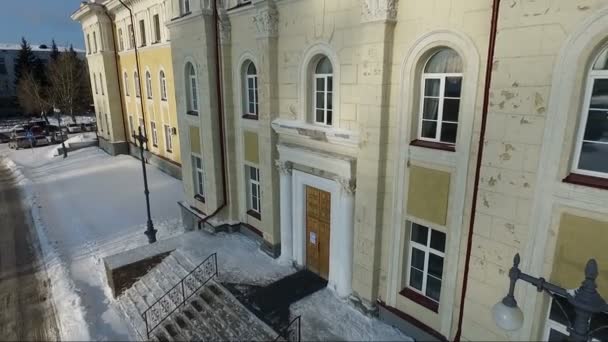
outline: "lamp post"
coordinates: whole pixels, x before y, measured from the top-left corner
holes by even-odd
[[[585,278],[578,289],[568,290],[546,281],[543,277],[537,278],[524,273],[519,269],[520,257],[517,253],[514,258],[513,266],[509,272],[510,284],[508,293],[501,301],[494,305],[492,310],[494,319],[497,325],[501,328],[509,331],[513,331],[518,329],[522,326],[524,317],[522,311],[517,305],[514,295],[515,284],[517,280],[522,280],[537,287],[539,292],[545,291],[552,296],[556,294],[565,297],[574,308],[575,315],[573,324],[567,315],[565,315],[568,320],[568,331],[570,335],[570,340],[575,341],[588,341],[590,338],[590,326],[591,316],[601,312],[608,311],[608,305],[598,292],[597,289],[596,279],[598,275],[598,267],[595,259],[590,259],[587,263],[585,269]]]
[[[148,238],[149,243],[156,243],[156,234],[157,230],[155,230],[151,217],[150,209],[149,194],[147,176],[145,159],[144,158],[144,142],[147,143],[147,138],[142,134],[141,125],[138,128],[138,134],[133,133],[133,138],[140,143],[140,157],[142,165],[144,184],[144,192],[146,200],[147,218],[147,228],[144,233]]]

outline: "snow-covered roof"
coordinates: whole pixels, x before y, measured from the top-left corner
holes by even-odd
[[[51,44],[34,44],[30,44],[32,51],[51,51]],[[22,49],[20,44],[5,43],[0,43],[0,50],[18,50]],[[58,47],[59,51],[65,51],[69,50],[69,47],[59,46]],[[81,49],[74,48],[75,51],[79,53],[84,53],[85,51]],[[42,45],[46,45],[46,48],[41,48]]]

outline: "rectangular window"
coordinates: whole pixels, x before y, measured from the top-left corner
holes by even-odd
[[[420,106],[421,113],[420,116],[419,139],[424,140],[450,144],[455,144],[456,140],[460,102],[462,77],[461,74],[441,74],[436,73],[424,75],[422,79],[422,94]]]
[[[97,77],[95,73],[93,74],[93,78],[94,88],[95,94],[98,94],[98,92]]]
[[[87,50],[87,54],[91,54],[92,53],[91,46],[90,38],[90,34],[87,34],[86,36]]]
[[[258,112],[258,82],[257,75],[247,75],[247,114],[250,115],[257,116]]]
[[[124,40],[122,28],[121,30],[120,27],[117,31],[117,34],[119,38],[119,51],[123,51],[124,49]]]
[[[152,138],[153,145],[154,147],[158,147],[158,141],[157,128],[155,122],[151,122]]]
[[[140,40],[140,46],[142,47],[146,46],[146,37],[145,24],[144,20],[140,20],[139,22]]]
[[[332,74],[315,74],[314,95],[314,123],[330,126],[332,125],[333,117],[333,110],[332,106],[333,102],[332,98],[333,94],[333,78]]]
[[[260,182],[259,169],[251,166],[246,166],[246,169],[248,181],[248,193],[249,201],[248,205],[250,210],[258,214],[261,214],[261,201]]]
[[[132,49],[135,47],[135,39],[134,28],[132,24],[130,24],[128,25],[129,43],[129,48]]]
[[[193,181],[195,193],[195,197],[199,196],[204,198],[204,173],[203,168],[202,159],[199,155],[192,154],[192,163]]]
[[[575,315],[575,311],[573,305],[569,303],[566,298],[558,295],[555,295],[551,301],[544,332],[543,341],[568,341],[569,332],[568,331],[569,322],[573,322]],[[602,327],[608,326],[608,313],[603,312],[594,315],[590,321],[590,331],[593,331],[597,329],[590,337],[591,342],[608,341],[608,329],[599,330]]]
[[[134,131],[133,116],[129,115],[129,125],[130,137],[133,138],[133,135],[136,134],[135,129]]]
[[[101,93],[102,95],[106,95],[105,94],[103,83],[103,77],[101,73],[100,72],[99,78]]]
[[[415,223],[411,223],[411,231],[407,254],[407,263],[404,263],[405,284],[404,285],[405,289],[401,292],[413,291],[418,296],[423,296],[427,299],[422,304],[436,311],[440,298],[445,252],[446,234],[440,231],[429,228]],[[429,303],[430,307],[424,303]]]
[[[144,120],[141,118],[139,118],[139,128],[141,128],[141,133],[144,137],[146,135],[145,126]]]
[[[190,13],[190,1],[188,0],[180,0],[180,5],[181,15],[185,15]]]
[[[154,32],[155,38],[154,43],[157,43],[161,41],[161,32],[160,19],[158,14],[157,14],[153,16]]]
[[[105,114],[106,129],[107,129],[108,134],[110,133],[109,122],[108,118],[108,114]]]
[[[166,144],[165,142],[166,151],[168,152],[172,152],[172,136],[171,127],[168,125],[164,125],[165,140]]]
[[[97,37],[95,30],[93,33],[94,49],[94,53],[97,53],[98,52],[98,48]]]

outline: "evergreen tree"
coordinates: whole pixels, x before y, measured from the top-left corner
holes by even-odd
[[[51,51],[50,57],[52,61],[56,61],[58,58],[60,53],[56,44],[55,40],[53,38],[52,42]]]
[[[34,68],[36,63],[36,58],[32,51],[31,47],[24,37],[22,37],[21,45],[21,49],[18,53],[15,63],[14,69],[15,73],[15,84],[17,85],[24,74],[28,72],[34,72]]]

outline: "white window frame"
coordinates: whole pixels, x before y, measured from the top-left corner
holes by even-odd
[[[154,35],[154,39],[153,44],[157,43],[161,41],[161,32],[160,15],[155,13],[152,17],[153,29]]]
[[[159,73],[160,87],[161,100],[163,101],[167,101],[167,91],[166,76],[164,71],[162,69]]]
[[[419,109],[418,132],[418,139],[426,141],[436,142],[444,144],[455,145],[458,140],[458,134],[456,134],[456,141],[452,143],[453,142],[442,141],[441,136],[443,125],[444,123],[455,124],[458,132],[459,122],[457,121],[443,121],[443,115],[444,99],[459,99],[459,107],[462,100],[462,91],[463,73],[423,73],[421,80],[421,88]],[[422,134],[422,129],[424,118],[423,119],[424,101],[425,97],[437,98],[439,102],[437,110],[437,114],[435,138],[423,137]],[[459,77],[461,82],[460,97],[445,97],[445,85],[446,79],[452,77]],[[438,97],[430,96],[425,96],[426,80],[430,79],[439,79],[440,81]],[[459,119],[460,117],[460,106],[459,108]],[[428,121],[434,121],[432,120],[425,120]]]
[[[135,93],[135,94],[137,98],[140,98],[141,96],[141,89],[140,84],[139,75],[137,71],[135,71],[134,74]]]
[[[149,71],[146,71],[146,76],[145,74],[146,80],[146,85],[147,99],[153,99],[153,95],[152,91],[153,91],[152,87],[152,83],[151,74]]]
[[[190,1],[188,0],[180,0],[180,5],[181,15],[185,15],[189,13],[190,13],[191,9],[190,8]]]
[[[140,39],[140,47],[145,47],[147,44],[146,29],[145,20],[143,19],[141,19],[137,22],[139,23]]]
[[[134,28],[132,24],[128,24],[128,29],[129,39],[129,49],[133,49],[134,48],[136,44],[135,33]]]
[[[201,155],[195,153],[191,153],[192,171],[193,180],[194,186],[194,192],[195,196],[198,195],[204,198],[205,196],[205,188],[204,183],[205,179],[204,166],[203,159]],[[200,160],[201,167],[199,169],[196,164],[195,158]],[[198,179],[200,174],[200,180]]]
[[[581,169],[578,167],[580,160],[582,145],[584,141],[584,136],[589,115],[590,106],[592,92],[595,80],[602,79],[608,79],[608,70],[593,70],[592,68],[595,63],[594,62],[587,75],[587,81],[585,93],[583,110],[576,138],[576,143],[572,167],[572,171],[575,173],[585,175],[603,178],[608,178],[608,173],[596,171]],[[593,143],[604,144],[608,145],[608,142],[601,142],[593,141]]]
[[[158,147],[158,139],[156,123],[153,121],[151,121],[150,124],[151,124],[152,138],[152,142],[154,147]]]
[[[246,165],[246,171],[248,190],[247,189],[248,201],[248,209],[258,214],[261,214],[261,195],[260,174],[259,167],[252,166],[250,165]],[[255,170],[257,176],[257,180],[251,178],[251,170]],[[253,189],[256,188],[257,192],[257,197],[253,195]]]
[[[197,75],[196,70],[194,66],[190,61],[185,65],[188,69],[187,82],[188,82],[187,86],[187,90],[189,95],[188,100],[189,102],[188,111],[195,115],[198,115],[199,107],[198,92]]]
[[[313,122],[316,124],[331,127],[335,122],[335,110],[333,105],[334,97],[334,86],[333,73],[319,74],[315,71],[313,81]],[[324,108],[317,108],[317,92],[319,92],[317,88],[317,80],[322,79],[324,83],[324,90],[322,91],[324,99]],[[332,80],[332,110],[331,108],[332,116],[332,122],[328,124],[328,105],[327,96],[329,92],[327,88],[329,82],[327,81],[331,78]],[[319,109],[323,110],[323,122],[317,121],[317,110]],[[315,70],[318,63],[318,61],[315,65]]]
[[[165,144],[165,148],[166,152],[172,153],[172,136],[171,127],[168,125],[164,125]]]
[[[549,341],[550,332],[552,329],[569,337],[568,327],[554,320],[550,319],[551,307],[553,303],[554,299],[550,298],[549,304],[546,311],[545,328],[544,326],[542,341]],[[592,337],[591,342],[601,342],[597,339]]]
[[[258,92],[258,86],[257,67],[255,74],[249,74],[248,70],[251,65],[256,66],[250,61],[247,65],[245,72],[245,92],[246,92],[245,96],[246,100],[245,109],[245,114],[253,116],[258,117],[258,107],[259,103]],[[252,103],[254,109],[252,113],[249,109]],[[250,96],[250,90],[253,91],[253,100]],[[250,87],[249,81],[252,81],[254,87]]]
[[[412,235],[414,222],[410,222],[410,230],[408,246],[408,252],[407,265],[405,265],[407,272],[406,283],[405,285],[408,289],[420,294],[426,298],[436,303],[440,303],[438,301],[426,295],[427,283],[428,276],[436,278],[436,277],[428,273],[429,259],[429,254],[433,254],[442,258],[444,267],[443,270],[445,270],[445,252],[441,252],[430,247],[432,230],[436,230],[446,236],[445,242],[447,243],[447,234],[440,230],[434,229],[428,226],[417,224],[427,228],[427,244],[426,246],[412,240]],[[420,290],[410,286],[410,280],[412,264],[412,249],[415,248],[425,253],[424,264],[424,270],[415,269],[422,272],[422,289]],[[440,281],[442,287],[444,282],[444,281],[443,273]],[[440,291],[440,299],[441,297],[441,289]]]
[[[122,28],[118,28],[117,32],[119,39],[119,51],[123,51],[124,49],[124,40]]]
[[[125,96],[130,96],[129,88],[128,75],[128,74],[125,70],[123,73],[123,78],[124,90]]]

